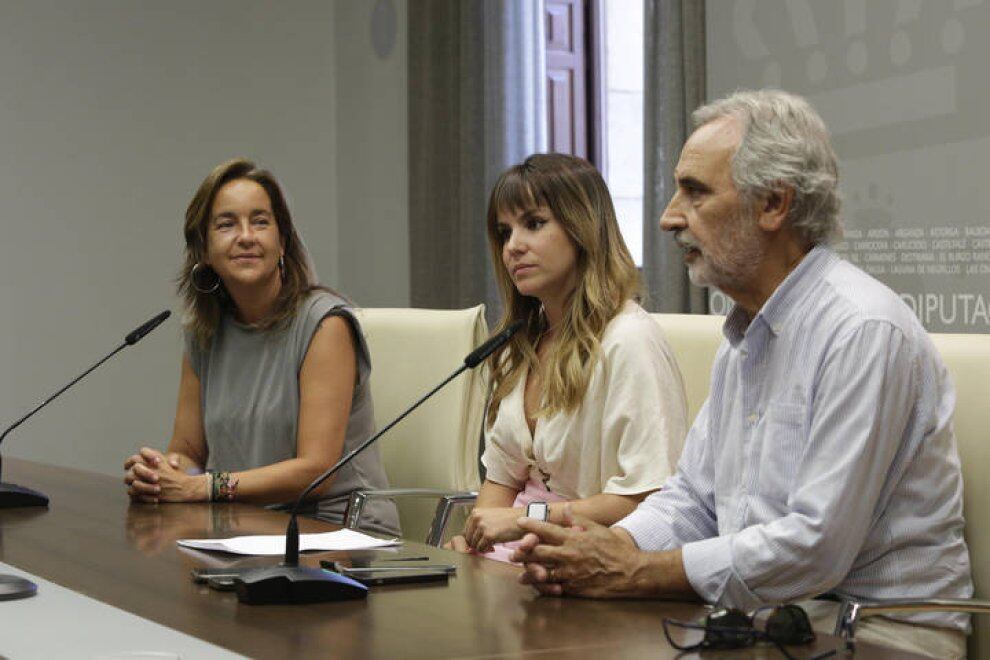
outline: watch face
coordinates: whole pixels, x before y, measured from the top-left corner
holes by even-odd
[[[527,517],[543,521],[548,520],[548,506],[546,502],[533,502],[527,505]]]

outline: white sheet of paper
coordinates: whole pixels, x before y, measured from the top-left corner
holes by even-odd
[[[236,537],[225,539],[183,539],[176,542],[181,546],[205,550],[220,551],[244,555],[280,555],[285,553],[285,535],[256,535]],[[400,545],[399,539],[379,539],[350,529],[342,529],[332,532],[300,535],[300,551],[314,550],[327,551],[344,551],[386,547]]]

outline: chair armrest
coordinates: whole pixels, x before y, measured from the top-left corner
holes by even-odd
[[[357,529],[366,502],[370,499],[413,497],[429,497],[440,499],[425,543],[438,547],[442,541],[442,537],[451,513],[456,506],[472,505],[477,497],[477,492],[471,491],[451,491],[440,489],[416,488],[400,488],[398,489],[366,490],[356,490],[351,493],[344,516],[344,527],[351,529]]]
[[[932,612],[951,612],[990,613],[990,601],[973,599],[923,599],[919,600],[903,599],[893,599],[889,600],[865,601],[845,600],[841,601],[834,634],[844,640],[847,651],[855,652],[855,630],[858,622],[862,617],[884,614]]]
[[[426,544],[437,547],[441,545],[444,532],[451,513],[455,507],[473,505],[477,498],[477,492],[460,492],[443,495],[438,502],[431,527],[426,540]]]

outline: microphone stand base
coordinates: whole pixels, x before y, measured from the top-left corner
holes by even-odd
[[[11,508],[41,506],[47,507],[49,503],[49,499],[46,495],[28,488],[8,483],[0,483],[0,509]]]
[[[0,574],[0,601],[11,600],[29,597],[37,594],[37,585],[27,579],[12,575],[4,574]]]
[[[303,566],[279,566],[247,570],[234,580],[236,592],[240,602],[253,605],[276,604],[297,604],[359,599],[367,597],[368,587],[348,577],[322,569]]]

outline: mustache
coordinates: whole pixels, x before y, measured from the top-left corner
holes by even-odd
[[[700,251],[700,245],[694,237],[685,230],[683,230],[674,235],[674,239],[678,246],[685,250],[695,250]]]

